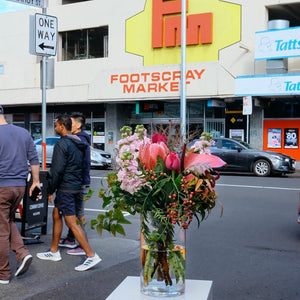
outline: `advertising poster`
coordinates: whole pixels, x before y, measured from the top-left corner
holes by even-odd
[[[284,131],[284,148],[298,148],[298,144],[299,130],[298,128],[285,128]]]
[[[282,130],[280,129],[269,128],[268,131],[268,142],[267,147],[270,148],[281,148],[281,138]]]

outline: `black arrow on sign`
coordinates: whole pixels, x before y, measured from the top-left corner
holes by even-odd
[[[43,50],[45,49],[43,48],[54,49],[54,46],[52,46],[44,45],[44,42],[39,45],[39,47]]]

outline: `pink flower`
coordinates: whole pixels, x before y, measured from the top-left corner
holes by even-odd
[[[184,166],[185,170],[189,170],[194,171],[195,169],[199,172],[203,174],[204,174],[206,170],[208,170],[212,168],[218,168],[223,166],[227,164],[220,158],[214,155],[201,154],[195,153],[191,153],[187,155],[186,155],[184,159]],[[190,179],[194,177],[193,175],[189,175]]]
[[[140,147],[139,156],[140,161],[142,165],[143,166],[144,166],[146,170],[154,170],[157,163],[157,157],[160,156],[164,162],[169,152],[168,148],[164,142],[160,142],[160,143],[147,144],[143,145]]]
[[[180,165],[180,160],[176,152],[171,152],[167,157],[165,161],[165,166],[166,164],[167,169],[171,170],[175,170],[179,169]]]
[[[167,143],[167,139],[165,134],[156,133],[158,134],[154,134],[152,138],[152,143],[156,143],[163,142],[166,144]]]

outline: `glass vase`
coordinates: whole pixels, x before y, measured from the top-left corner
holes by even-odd
[[[155,218],[150,214],[146,219],[141,216],[141,272],[140,276],[141,292],[146,295],[160,297],[172,297],[184,294],[185,288],[185,260],[186,232],[179,225],[170,223],[167,227],[160,219]]]

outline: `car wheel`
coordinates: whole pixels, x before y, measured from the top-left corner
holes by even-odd
[[[269,162],[265,160],[261,159],[254,163],[253,170],[256,176],[269,176],[271,173],[271,166]]]

